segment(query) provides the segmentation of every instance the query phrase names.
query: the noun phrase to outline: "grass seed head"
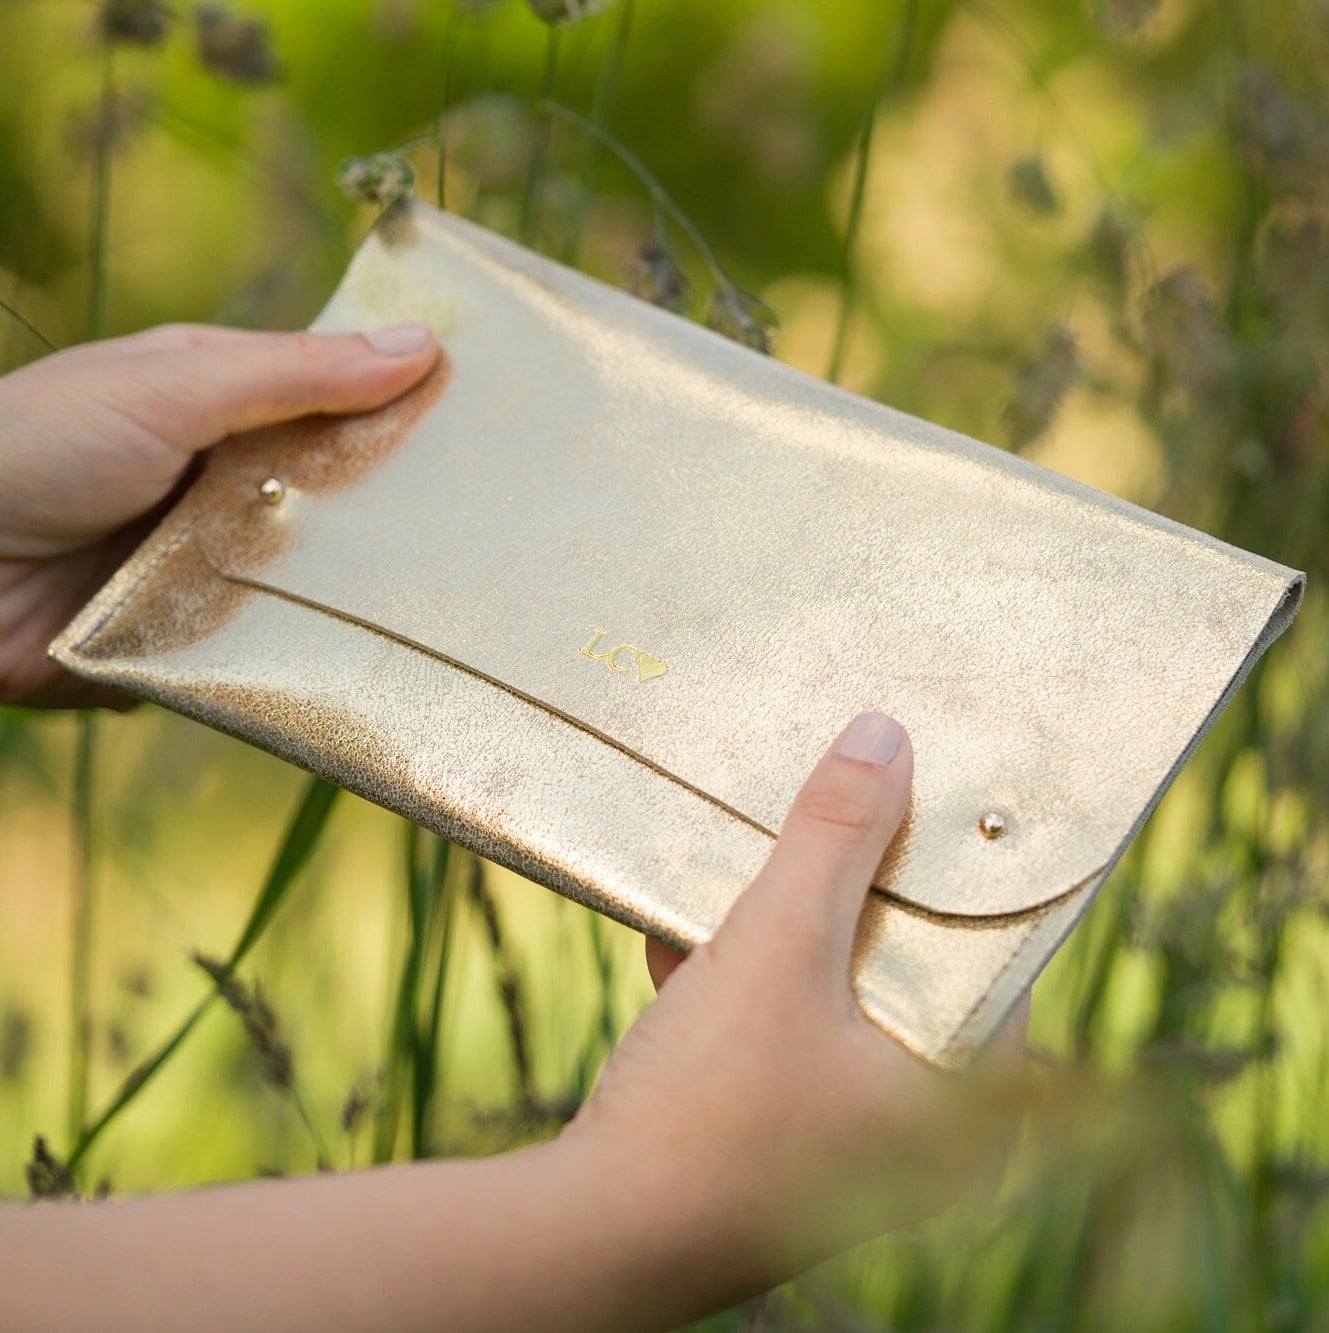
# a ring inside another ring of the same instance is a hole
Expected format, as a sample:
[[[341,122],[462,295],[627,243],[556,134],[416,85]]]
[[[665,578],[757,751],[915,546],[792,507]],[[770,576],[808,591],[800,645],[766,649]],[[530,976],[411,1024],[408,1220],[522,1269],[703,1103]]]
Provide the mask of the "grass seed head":
[[[653,304],[674,312],[680,311],[686,303],[690,292],[690,285],[686,276],[677,265],[670,250],[656,237],[646,242],[625,268],[626,285],[633,294]]]
[[[772,332],[777,322],[773,312],[756,298],[730,285],[723,285],[716,289],[711,301],[706,320],[707,326],[726,337],[763,354],[770,354],[772,347]]]
[[[1146,25],[1158,12],[1161,7],[1161,0],[1094,0],[1093,10],[1095,19],[1100,29],[1111,35],[1118,36],[1134,33]]]
[[[1093,278],[1119,302],[1126,294],[1131,278],[1136,236],[1129,222],[1119,213],[1110,208],[1104,208],[1097,216],[1085,246],[1084,259]]]
[[[232,83],[247,86],[257,86],[275,81],[283,71],[272,46],[269,24],[261,18],[238,15],[220,6],[200,5],[195,10],[195,31],[197,52],[202,65],[212,73]]]
[[[1021,158],[1012,163],[1007,172],[1007,185],[1012,198],[1031,214],[1040,217],[1052,216],[1060,210],[1060,200],[1053,186],[1042,157],[1035,153]]]
[[[293,1060],[290,1048],[282,1036],[277,1018],[259,984],[249,990],[229,972],[225,965],[195,951],[192,960],[214,980],[224,1001],[241,1019],[247,1034],[258,1057],[265,1081],[280,1090],[289,1092],[293,1085]]]
[[[34,1139],[33,1157],[24,1170],[32,1198],[43,1199],[67,1198],[76,1197],[73,1178],[63,1163],[51,1153],[44,1138],[39,1135]]]
[[[1146,348],[1159,381],[1164,387],[1181,389],[1198,399],[1227,378],[1232,362],[1232,348],[1221,325],[1215,304],[1200,276],[1188,265],[1169,271],[1145,297],[1143,319]]]
[[[1019,378],[1015,395],[1004,414],[1011,448],[1019,449],[1035,441],[1050,428],[1066,394],[1079,379],[1081,374],[1077,343],[1072,333],[1064,325],[1056,325],[1047,332],[1041,351],[1025,368]]]
[[[388,152],[345,159],[337,169],[337,185],[346,197],[376,206],[386,208],[411,196],[415,186],[415,173],[410,163],[400,156]]]
[[[341,1129],[349,1136],[355,1136],[366,1117],[377,1113],[382,1101],[382,1095],[385,1078],[383,1071],[359,1078],[350,1090],[342,1106],[340,1117]]]
[[[612,4],[614,0],[528,0],[530,10],[542,22],[552,25],[575,22],[602,12]]]
[[[175,16],[171,8],[160,0],[102,0],[99,18],[100,35],[108,42],[150,47],[160,44],[166,37]]]

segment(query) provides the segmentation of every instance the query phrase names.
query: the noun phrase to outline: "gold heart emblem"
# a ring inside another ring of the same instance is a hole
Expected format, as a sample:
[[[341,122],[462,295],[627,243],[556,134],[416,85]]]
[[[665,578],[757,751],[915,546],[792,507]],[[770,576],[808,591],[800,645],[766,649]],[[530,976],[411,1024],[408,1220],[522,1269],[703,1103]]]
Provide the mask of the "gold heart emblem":
[[[637,665],[639,682],[645,682],[663,675],[668,670],[667,663],[645,652],[639,652],[637,656]]]

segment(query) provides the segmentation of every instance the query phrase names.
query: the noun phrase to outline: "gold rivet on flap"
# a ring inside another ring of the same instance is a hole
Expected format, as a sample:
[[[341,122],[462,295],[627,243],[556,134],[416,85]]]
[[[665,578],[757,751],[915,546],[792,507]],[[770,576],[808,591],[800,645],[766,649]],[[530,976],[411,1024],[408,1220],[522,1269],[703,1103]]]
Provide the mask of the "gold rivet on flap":
[[[989,840],[995,840],[1003,836],[1007,831],[1008,825],[1005,816],[997,812],[987,812],[981,816],[978,822],[978,828],[983,837]]]
[[[259,487],[259,494],[268,505],[277,505],[282,501],[285,495],[285,487],[281,480],[275,477],[269,477],[262,482]]]

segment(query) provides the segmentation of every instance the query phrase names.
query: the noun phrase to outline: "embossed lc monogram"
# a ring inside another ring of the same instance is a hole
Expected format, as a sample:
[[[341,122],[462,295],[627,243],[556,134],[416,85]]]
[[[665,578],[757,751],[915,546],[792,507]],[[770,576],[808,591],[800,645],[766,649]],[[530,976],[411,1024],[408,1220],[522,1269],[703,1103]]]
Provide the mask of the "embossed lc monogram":
[[[663,660],[629,643],[620,643],[609,651],[596,651],[609,632],[598,628],[589,642],[577,651],[594,662],[604,662],[613,672],[625,674],[635,670],[638,681],[643,683],[664,675],[669,668]],[[632,658],[632,666],[624,662],[625,656]]]

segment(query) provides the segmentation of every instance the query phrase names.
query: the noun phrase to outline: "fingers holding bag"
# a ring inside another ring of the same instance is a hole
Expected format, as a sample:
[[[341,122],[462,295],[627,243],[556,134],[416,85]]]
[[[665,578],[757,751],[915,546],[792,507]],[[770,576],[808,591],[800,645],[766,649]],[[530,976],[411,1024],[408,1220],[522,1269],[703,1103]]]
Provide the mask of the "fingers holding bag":
[[[870,881],[902,821],[908,804],[914,757],[908,737],[898,722],[881,713],[864,713],[853,720],[821,760],[796,797],[768,862],[734,907],[722,931],[726,941],[736,933],[773,933],[766,945],[790,949],[821,969],[838,989],[843,987],[856,925]],[[646,961],[657,990],[686,957],[659,940],[646,939]]]
[[[899,723],[879,713],[856,718],[823,756],[790,807],[774,851],[714,937],[685,959],[663,945],[647,945],[656,985],[670,979],[613,1055],[593,1096],[569,1132],[617,1161],[662,1217],[677,1220],[728,1257],[723,1268],[707,1269],[707,1255],[696,1255],[700,1282],[720,1283],[724,1299],[781,1281],[831,1252],[953,1202],[966,1181],[988,1180],[1008,1141],[1018,1108],[1008,1089],[988,1099],[984,1084],[1008,1076],[1014,1052],[971,1079],[940,1072],[921,1063],[877,1029],[857,1007],[848,976],[856,925],[872,879],[907,810],[913,770],[913,747]]]

